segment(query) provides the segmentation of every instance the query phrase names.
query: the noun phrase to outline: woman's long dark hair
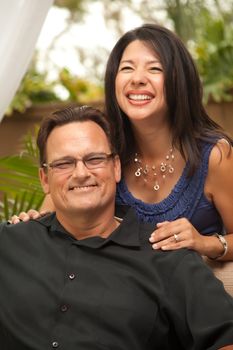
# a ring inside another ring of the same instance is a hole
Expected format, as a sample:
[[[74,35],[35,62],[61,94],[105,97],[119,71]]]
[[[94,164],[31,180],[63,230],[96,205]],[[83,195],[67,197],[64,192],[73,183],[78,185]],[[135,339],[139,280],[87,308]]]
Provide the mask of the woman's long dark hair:
[[[115,86],[115,81],[121,58],[126,47],[134,40],[141,40],[151,48],[159,57],[163,68],[165,85],[165,94],[168,107],[169,122],[173,135],[173,144],[179,148],[184,158],[190,162],[190,175],[194,172],[200,161],[200,140],[203,140],[215,143],[218,138],[225,138],[232,145],[232,140],[223,130],[220,126],[211,119],[206,112],[202,102],[202,87],[198,73],[193,60],[190,54],[180,39],[171,31],[161,26],[153,24],[145,24],[133,30],[129,31],[120,38],[113,49],[108,60],[105,77],[105,103],[106,113],[112,126],[114,138],[114,143],[117,145],[123,167],[130,161],[135,150],[135,142],[134,137],[129,119],[120,108],[116,99]]]

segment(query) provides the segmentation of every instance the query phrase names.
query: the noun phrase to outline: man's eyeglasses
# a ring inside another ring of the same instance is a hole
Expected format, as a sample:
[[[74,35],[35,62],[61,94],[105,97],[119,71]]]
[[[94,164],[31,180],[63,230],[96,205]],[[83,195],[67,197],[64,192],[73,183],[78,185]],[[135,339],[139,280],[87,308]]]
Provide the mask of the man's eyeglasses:
[[[72,172],[76,167],[78,162],[81,161],[85,165],[87,169],[91,170],[105,167],[107,164],[108,160],[114,157],[116,155],[113,153],[108,154],[106,153],[93,153],[88,155],[87,155],[82,158],[75,158],[69,157],[56,160],[50,163],[45,163],[41,166],[44,168],[50,168],[54,171],[58,173],[65,173]]]

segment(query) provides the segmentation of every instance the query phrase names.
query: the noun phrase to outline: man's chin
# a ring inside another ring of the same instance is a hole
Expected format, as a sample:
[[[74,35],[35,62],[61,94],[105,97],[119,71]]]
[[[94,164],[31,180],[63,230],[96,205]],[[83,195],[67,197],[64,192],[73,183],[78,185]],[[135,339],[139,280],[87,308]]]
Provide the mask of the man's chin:
[[[95,205],[95,203],[93,203],[93,200],[91,203],[87,203],[80,201],[79,201],[78,205],[67,207],[67,211],[68,213],[70,212],[83,214],[86,213],[90,213],[97,210],[100,206],[99,205]]]

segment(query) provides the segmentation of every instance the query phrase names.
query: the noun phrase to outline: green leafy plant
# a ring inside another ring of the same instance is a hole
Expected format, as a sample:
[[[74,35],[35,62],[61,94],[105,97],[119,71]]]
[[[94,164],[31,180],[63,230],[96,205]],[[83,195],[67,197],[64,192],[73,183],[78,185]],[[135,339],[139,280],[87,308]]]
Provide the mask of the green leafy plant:
[[[42,203],[44,196],[40,183],[38,175],[38,166],[37,162],[38,158],[38,152],[35,143],[35,136],[29,134],[25,137],[24,144],[24,148],[20,155],[0,158],[0,189],[1,193],[0,210],[0,220],[8,220],[9,217],[20,212],[29,210],[30,208],[39,209]]]
[[[67,68],[63,68],[65,69],[62,69],[59,76],[61,85],[68,91],[69,95],[68,101],[77,102],[81,104],[87,103],[91,101],[93,102],[95,101],[102,100],[104,95],[103,88],[102,86],[92,83],[84,79],[81,79],[77,77],[73,76]]]
[[[13,111],[17,111],[21,113],[25,112],[25,110],[31,106],[36,103],[42,103],[54,101],[59,101],[60,99],[54,91],[55,83],[47,83],[47,74],[38,72],[34,65],[27,71],[24,77],[17,92],[12,101],[6,112],[7,115],[12,115]]]
[[[102,100],[104,95],[102,86],[88,81],[72,75],[67,68],[63,68],[60,72],[57,81],[47,83],[47,73],[39,73],[35,68],[31,68],[26,74],[6,113],[7,115],[11,115],[15,111],[22,113],[24,113],[26,109],[32,106],[50,102],[63,101],[55,92],[55,87],[61,86],[68,93],[68,97],[64,100],[67,102],[76,102],[80,104],[85,104],[97,101]]]
[[[222,18],[215,19],[211,17],[210,13],[206,12],[204,18],[202,30],[199,31],[198,39],[194,45],[193,52],[204,87],[204,102],[206,103],[211,99],[216,102],[227,101],[231,101],[233,98],[232,89],[233,91],[233,26],[229,25],[227,27]]]

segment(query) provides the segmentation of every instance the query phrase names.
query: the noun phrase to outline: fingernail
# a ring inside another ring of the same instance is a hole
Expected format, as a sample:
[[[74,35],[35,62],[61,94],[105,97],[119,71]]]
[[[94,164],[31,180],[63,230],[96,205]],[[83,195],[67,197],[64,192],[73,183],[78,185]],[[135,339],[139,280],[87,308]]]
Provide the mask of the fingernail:
[[[158,245],[157,244],[153,244],[152,247],[154,249],[158,249]]]
[[[153,236],[152,235],[149,239],[150,242],[153,242],[154,240]]]

